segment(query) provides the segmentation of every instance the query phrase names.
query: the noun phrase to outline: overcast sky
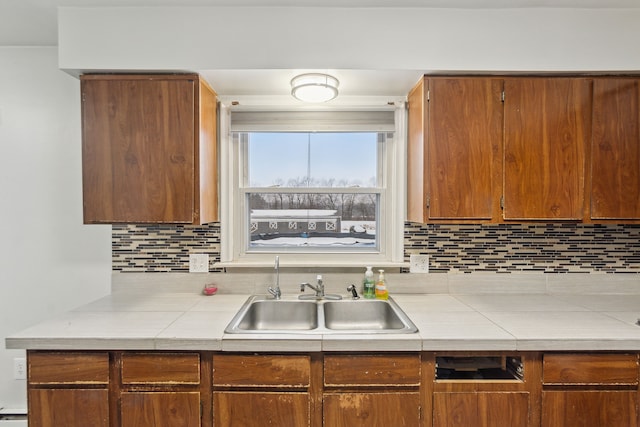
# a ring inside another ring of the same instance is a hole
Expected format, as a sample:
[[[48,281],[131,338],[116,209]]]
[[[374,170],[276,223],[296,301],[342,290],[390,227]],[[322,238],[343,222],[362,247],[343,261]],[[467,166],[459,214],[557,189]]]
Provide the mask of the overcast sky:
[[[250,158],[249,173],[250,185],[267,187],[282,182],[286,184],[288,180],[305,177],[309,173],[312,179],[319,182],[333,178],[337,181],[346,180],[352,185],[368,186],[376,174],[377,133],[249,133],[249,154]]]

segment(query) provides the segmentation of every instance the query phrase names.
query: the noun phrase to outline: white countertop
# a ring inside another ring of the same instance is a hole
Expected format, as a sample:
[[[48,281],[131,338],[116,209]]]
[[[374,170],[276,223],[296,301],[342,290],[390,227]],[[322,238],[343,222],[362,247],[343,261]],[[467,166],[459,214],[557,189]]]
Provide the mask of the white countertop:
[[[391,295],[420,330],[414,334],[297,335],[293,334],[225,334],[224,329],[249,296],[245,294],[221,294],[206,296],[196,293],[145,293],[139,292],[118,292],[7,337],[5,343],[7,349],[130,350],[293,351],[403,351],[511,350],[532,351],[555,350],[627,350],[640,351],[640,326],[634,325],[640,315],[640,295],[463,294],[400,294]]]

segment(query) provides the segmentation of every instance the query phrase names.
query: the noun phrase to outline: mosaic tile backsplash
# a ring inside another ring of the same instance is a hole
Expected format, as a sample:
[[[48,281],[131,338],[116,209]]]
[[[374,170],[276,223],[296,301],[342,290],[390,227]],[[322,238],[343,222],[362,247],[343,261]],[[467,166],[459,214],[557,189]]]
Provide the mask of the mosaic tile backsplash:
[[[429,254],[429,271],[435,273],[512,272],[577,273],[601,272],[620,273],[640,273],[640,225],[549,224],[522,224],[454,225],[405,223],[405,258],[408,263],[410,254]],[[211,266],[220,259],[220,227],[218,223],[203,226],[161,225],[113,225],[112,230],[112,270],[123,272],[189,272],[189,253],[209,253]]]

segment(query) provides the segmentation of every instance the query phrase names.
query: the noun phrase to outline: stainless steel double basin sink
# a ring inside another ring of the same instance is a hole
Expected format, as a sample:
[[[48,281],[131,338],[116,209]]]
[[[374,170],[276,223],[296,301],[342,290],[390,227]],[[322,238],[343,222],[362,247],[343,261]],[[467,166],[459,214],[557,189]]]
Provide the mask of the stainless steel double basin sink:
[[[234,317],[225,330],[226,333],[234,334],[251,333],[339,334],[355,334],[416,333],[418,329],[392,298],[385,300],[352,299],[334,300],[319,300],[273,299],[266,296],[255,295],[249,298]]]

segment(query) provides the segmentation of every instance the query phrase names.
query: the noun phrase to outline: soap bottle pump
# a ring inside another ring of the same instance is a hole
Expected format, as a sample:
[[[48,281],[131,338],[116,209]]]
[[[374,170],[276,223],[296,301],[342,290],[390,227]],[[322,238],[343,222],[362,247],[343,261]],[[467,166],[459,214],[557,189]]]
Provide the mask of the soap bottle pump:
[[[363,281],[363,294],[364,298],[371,299],[375,298],[375,289],[374,274],[371,266],[367,266],[366,269]]]
[[[379,270],[379,276],[376,282],[375,287],[375,299],[387,300],[389,296],[388,291],[386,284],[386,280],[384,274],[384,270]]]

